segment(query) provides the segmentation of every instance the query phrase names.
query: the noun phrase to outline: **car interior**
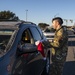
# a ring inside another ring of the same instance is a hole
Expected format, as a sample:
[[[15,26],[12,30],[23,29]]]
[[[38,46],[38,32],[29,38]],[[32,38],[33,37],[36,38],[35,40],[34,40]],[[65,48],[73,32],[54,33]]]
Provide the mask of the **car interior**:
[[[34,44],[33,37],[32,39],[31,34],[29,30],[30,29],[28,29],[24,30],[24,32],[22,34],[20,42],[18,44],[17,52],[16,53],[18,57],[20,54],[18,49],[22,48],[20,47],[27,45],[25,44],[31,45],[29,44]]]
[[[25,43],[29,43],[33,44],[34,42],[30,32],[27,28],[23,33],[21,38],[21,42]]]
[[[30,39],[28,31],[27,30],[23,32],[21,41],[23,41],[25,43],[30,43]]]

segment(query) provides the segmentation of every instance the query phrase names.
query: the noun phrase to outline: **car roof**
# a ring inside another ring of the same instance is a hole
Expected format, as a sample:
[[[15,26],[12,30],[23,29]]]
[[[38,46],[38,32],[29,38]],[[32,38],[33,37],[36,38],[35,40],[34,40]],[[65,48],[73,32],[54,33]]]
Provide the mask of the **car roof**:
[[[31,22],[19,20],[20,21],[1,21],[0,24],[0,29],[3,28],[7,29],[6,28],[12,29],[16,29],[20,28],[21,25],[28,25],[26,24],[33,25],[37,25]]]

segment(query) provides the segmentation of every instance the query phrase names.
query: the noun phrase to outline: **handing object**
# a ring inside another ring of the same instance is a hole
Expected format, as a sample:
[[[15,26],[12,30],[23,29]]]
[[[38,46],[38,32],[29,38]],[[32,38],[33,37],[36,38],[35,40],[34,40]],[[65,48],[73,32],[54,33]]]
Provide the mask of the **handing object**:
[[[36,41],[35,44],[37,46],[37,50],[41,53],[44,58],[45,56],[44,51],[44,47],[41,41]]]

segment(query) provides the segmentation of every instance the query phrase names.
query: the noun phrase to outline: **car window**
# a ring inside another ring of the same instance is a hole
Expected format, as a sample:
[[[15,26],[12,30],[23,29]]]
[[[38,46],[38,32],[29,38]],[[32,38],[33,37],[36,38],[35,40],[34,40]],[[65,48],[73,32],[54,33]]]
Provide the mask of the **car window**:
[[[26,43],[33,43],[32,37],[31,33],[29,29],[25,29],[22,34],[21,38],[21,42]]]
[[[43,38],[43,34],[42,30],[38,27],[37,28],[39,31],[42,38]]]
[[[38,27],[38,29],[41,35],[42,39],[46,40],[46,38],[43,33],[41,29]]]
[[[41,35],[39,31],[36,27],[32,27],[29,29],[31,29],[34,40],[37,41],[42,39]]]

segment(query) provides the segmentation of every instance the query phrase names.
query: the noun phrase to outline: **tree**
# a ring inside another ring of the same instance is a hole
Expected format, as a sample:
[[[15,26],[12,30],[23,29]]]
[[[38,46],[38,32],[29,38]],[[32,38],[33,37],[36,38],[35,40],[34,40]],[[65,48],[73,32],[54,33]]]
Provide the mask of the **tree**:
[[[42,30],[49,26],[48,24],[44,23],[39,23],[38,25]]]
[[[19,20],[18,16],[16,16],[16,14],[12,12],[8,11],[1,11],[0,14],[0,21],[7,20]]]

